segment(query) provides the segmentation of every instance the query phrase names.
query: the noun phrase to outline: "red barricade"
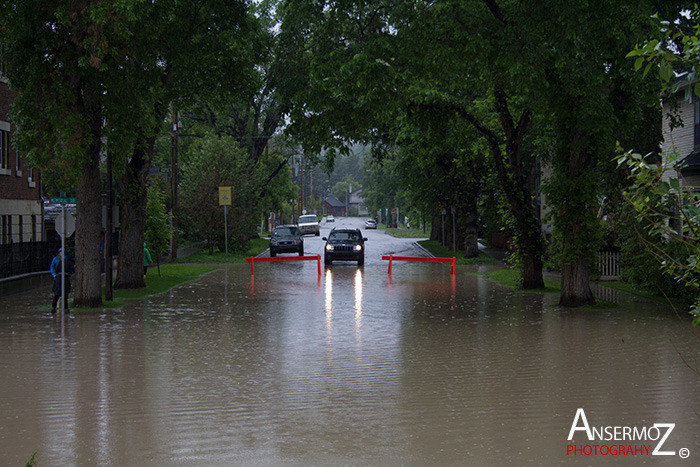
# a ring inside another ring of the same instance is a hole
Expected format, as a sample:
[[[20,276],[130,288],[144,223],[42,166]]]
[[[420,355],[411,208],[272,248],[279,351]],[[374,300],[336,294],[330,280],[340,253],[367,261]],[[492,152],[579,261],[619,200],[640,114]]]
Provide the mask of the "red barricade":
[[[382,260],[389,260],[388,274],[391,275],[392,271],[392,261],[405,261],[428,262],[452,263],[450,274],[453,275],[455,274],[456,266],[456,257],[448,258],[422,257],[396,256],[390,255],[386,256],[382,256]]]
[[[315,260],[317,261],[318,271],[319,277],[321,274],[320,255],[313,256],[289,256],[279,257],[281,256],[273,257],[259,257],[261,258],[252,257],[248,258],[245,260],[251,264],[251,275],[254,275],[254,264],[261,262],[269,262],[292,261],[304,261]]]

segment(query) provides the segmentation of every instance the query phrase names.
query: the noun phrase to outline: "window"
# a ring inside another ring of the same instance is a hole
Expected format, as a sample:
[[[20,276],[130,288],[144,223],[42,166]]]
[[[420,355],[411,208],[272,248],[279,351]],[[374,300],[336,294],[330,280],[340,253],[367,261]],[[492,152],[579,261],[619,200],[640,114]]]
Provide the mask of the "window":
[[[20,243],[24,241],[23,234],[24,229],[23,228],[23,216],[19,214],[18,219],[18,242],[20,242]]]
[[[22,176],[22,172],[20,169],[20,158],[19,151],[16,151],[15,154],[15,172],[16,176],[20,177]]]
[[[694,149],[700,148],[700,100],[696,97],[694,101]]]
[[[5,244],[9,244],[11,240],[12,231],[11,226],[11,215],[2,215],[0,218],[0,243]]]
[[[37,240],[37,232],[36,215],[31,215],[31,224],[32,232],[31,241],[36,242]]]
[[[0,174],[10,175],[10,163],[9,159],[10,155],[10,140],[9,123],[0,121]]]
[[[0,58],[0,82],[7,82],[6,73],[5,74],[6,71],[5,64],[1,56]]]

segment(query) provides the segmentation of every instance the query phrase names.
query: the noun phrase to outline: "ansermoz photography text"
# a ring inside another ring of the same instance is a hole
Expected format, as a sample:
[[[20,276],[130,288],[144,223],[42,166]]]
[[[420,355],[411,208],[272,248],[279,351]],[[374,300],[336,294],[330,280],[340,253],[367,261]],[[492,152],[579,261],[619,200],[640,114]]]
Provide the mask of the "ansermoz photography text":
[[[566,452],[567,456],[650,456],[677,456],[684,459],[689,457],[690,451],[686,448],[681,448],[677,451],[669,449],[671,435],[676,425],[675,423],[655,423],[651,426],[591,426],[588,422],[583,408],[578,408],[571,426],[567,440],[570,442],[574,440],[574,435],[580,431],[585,433],[588,443],[584,444],[567,444]]]

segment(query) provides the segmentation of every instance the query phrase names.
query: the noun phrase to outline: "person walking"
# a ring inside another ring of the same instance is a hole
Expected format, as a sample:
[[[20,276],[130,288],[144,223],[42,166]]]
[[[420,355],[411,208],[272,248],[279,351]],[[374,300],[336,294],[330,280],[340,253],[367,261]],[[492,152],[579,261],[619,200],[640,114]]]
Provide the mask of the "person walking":
[[[152,258],[149,251],[146,246],[146,242],[143,245],[144,250],[143,251],[143,263],[144,279],[146,278],[148,265],[152,263]]]
[[[71,282],[70,277],[74,272],[74,267],[73,262],[68,259],[65,264],[65,277],[62,277],[62,264],[64,256],[62,249],[60,247],[57,254],[53,259],[50,266],[50,272],[53,278],[53,285],[52,290],[53,294],[52,309],[52,314],[55,314],[58,302],[62,299],[62,288],[65,295],[63,298],[63,307],[66,314],[71,314],[68,305],[67,298],[71,290]]]

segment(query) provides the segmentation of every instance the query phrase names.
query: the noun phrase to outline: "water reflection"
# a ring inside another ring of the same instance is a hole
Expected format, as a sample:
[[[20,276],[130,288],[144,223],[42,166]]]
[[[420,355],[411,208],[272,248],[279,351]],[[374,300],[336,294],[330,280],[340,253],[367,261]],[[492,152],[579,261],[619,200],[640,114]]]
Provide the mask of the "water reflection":
[[[360,334],[362,323],[362,271],[359,267],[355,274],[354,286],[355,304],[355,322],[356,332],[358,343],[361,341],[361,334]]]
[[[247,265],[217,272],[163,294],[100,313],[78,313],[66,322],[63,337],[60,320],[47,318],[18,300],[0,302],[0,441],[0,465],[20,465],[36,450],[42,465],[336,465],[449,465],[552,464],[565,462],[565,439],[577,407],[606,425],[647,425],[654,422],[678,423],[668,448],[697,447],[699,387],[697,377],[682,361],[698,361],[698,344],[678,319],[656,303],[635,301],[611,310],[563,310],[556,307],[557,294],[520,293],[463,273],[451,277],[445,267],[426,265],[396,269],[391,286],[385,265],[360,269],[346,265],[325,269],[320,292],[315,263],[260,267],[254,284]]]
[[[333,296],[332,288],[333,290],[332,281],[332,273],[330,269],[326,269],[325,286],[325,300],[324,304],[325,306],[326,328],[325,326],[327,338],[326,338],[329,344],[332,339],[332,318],[333,312],[332,308],[333,302],[332,294]]]

